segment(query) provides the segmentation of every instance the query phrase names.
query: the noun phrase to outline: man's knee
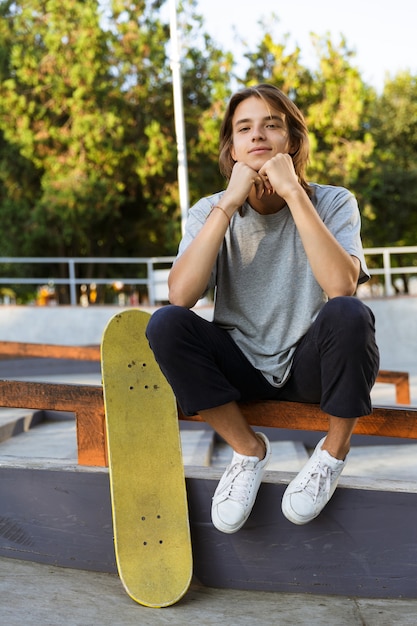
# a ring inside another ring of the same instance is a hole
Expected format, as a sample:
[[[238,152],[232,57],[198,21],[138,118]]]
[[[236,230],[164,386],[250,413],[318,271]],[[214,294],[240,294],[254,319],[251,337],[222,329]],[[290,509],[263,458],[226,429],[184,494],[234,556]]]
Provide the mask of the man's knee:
[[[322,310],[321,327],[328,337],[335,337],[340,350],[347,353],[356,351],[360,352],[368,347],[373,346],[375,342],[375,335],[374,316],[371,310],[359,300],[354,297],[346,297],[342,296],[331,299]]]
[[[375,319],[372,311],[357,298],[352,296],[339,296],[328,301],[322,310],[323,316],[337,325],[338,324],[345,328],[349,326],[358,328],[371,325],[373,327]]]
[[[152,348],[158,345],[167,345],[171,339],[177,337],[181,329],[187,324],[187,320],[192,313],[187,308],[172,305],[168,305],[156,310],[152,315],[149,321],[146,331],[146,336]]]

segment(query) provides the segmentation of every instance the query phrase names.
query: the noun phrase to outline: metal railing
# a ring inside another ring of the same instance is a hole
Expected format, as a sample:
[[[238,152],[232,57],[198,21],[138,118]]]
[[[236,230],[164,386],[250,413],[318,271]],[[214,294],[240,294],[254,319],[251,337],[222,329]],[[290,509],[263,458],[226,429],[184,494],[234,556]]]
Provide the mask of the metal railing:
[[[365,248],[364,251],[367,262],[373,257],[377,256],[382,257],[382,266],[375,268],[370,266],[369,271],[371,276],[384,276],[384,284],[383,295],[387,296],[391,296],[397,293],[393,283],[393,276],[396,275],[417,274],[417,257],[416,260],[416,265],[397,267],[392,265],[392,256],[400,254],[413,254],[417,255],[417,246],[400,246],[396,247],[385,247]]]
[[[46,264],[67,265],[67,278],[60,278],[55,276],[14,278],[0,276],[0,284],[18,285],[22,284],[43,285],[41,284],[65,285],[69,286],[70,303],[73,307],[78,304],[77,287],[85,284],[106,285],[113,285],[118,283],[131,286],[146,286],[150,306],[166,298],[162,297],[166,289],[166,269],[158,269],[157,266],[171,266],[175,258],[176,257],[140,257],[130,258],[118,257],[114,258],[94,257],[76,257],[72,258],[64,257],[0,257],[0,265],[5,264]],[[77,277],[77,266],[83,264],[112,264],[135,265],[146,270],[146,276],[142,278],[111,277],[111,278]]]
[[[67,266],[67,278],[61,278],[53,276],[37,277],[14,277],[0,276],[0,285],[21,285],[25,284],[40,285],[44,284],[67,285],[69,290],[70,304],[74,306],[79,303],[79,296],[77,288],[83,285],[113,285],[118,283],[131,286],[146,286],[148,301],[151,306],[167,299],[167,277],[168,269],[176,257],[165,257],[108,258],[100,257],[0,257],[0,266],[15,264],[54,264]],[[392,266],[392,256],[399,254],[417,254],[417,246],[404,246],[400,247],[389,247],[367,248],[364,251],[368,261],[380,256],[381,260],[377,267],[370,267],[370,276],[384,276],[383,295],[390,296],[398,292],[394,287],[393,276],[398,275],[413,274],[417,275],[417,258],[416,265],[400,267]],[[122,277],[118,278],[80,277],[77,273],[77,266],[85,264],[135,265],[145,270],[146,276],[142,278],[130,278]]]

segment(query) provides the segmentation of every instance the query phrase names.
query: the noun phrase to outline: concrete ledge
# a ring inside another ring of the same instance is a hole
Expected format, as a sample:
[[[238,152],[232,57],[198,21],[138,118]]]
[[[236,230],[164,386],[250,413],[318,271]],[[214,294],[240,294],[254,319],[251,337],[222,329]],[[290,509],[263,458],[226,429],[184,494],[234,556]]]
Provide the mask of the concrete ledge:
[[[398,296],[394,297],[364,299],[363,301],[374,313],[376,321],[376,336],[381,356],[381,369],[408,371],[411,375],[417,374],[417,365],[415,356],[417,351],[417,296]]]
[[[417,503],[417,483],[401,485],[401,481],[368,483],[345,478],[329,504],[318,519],[305,526],[295,526],[286,520],[281,513],[281,499],[290,475],[279,472],[268,472],[251,516],[243,529],[234,535],[223,535],[212,526],[210,518],[211,499],[221,471],[204,468],[187,468],[187,484],[194,559],[194,571],[198,580],[209,587],[383,598],[417,598],[417,530],[414,513]],[[0,521],[0,556],[92,571],[115,572],[113,540],[108,475],[106,468],[87,468],[72,466],[67,463],[30,460],[8,462],[3,458],[0,468],[0,500],[3,506]]]
[[[0,306],[0,341],[11,341],[33,343],[58,344],[65,345],[89,345],[100,344],[105,326],[112,316],[122,311],[123,307],[111,306],[92,306],[88,307],[54,306],[39,307],[23,306]],[[194,308],[201,316],[211,319],[212,315],[212,307],[203,306]],[[152,313],[156,307],[138,307],[141,309]]]

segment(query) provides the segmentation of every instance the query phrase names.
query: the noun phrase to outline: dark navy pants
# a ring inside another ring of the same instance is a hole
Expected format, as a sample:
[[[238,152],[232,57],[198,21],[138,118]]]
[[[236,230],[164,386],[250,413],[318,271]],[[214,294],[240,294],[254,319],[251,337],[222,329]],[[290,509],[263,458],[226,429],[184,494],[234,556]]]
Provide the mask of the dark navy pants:
[[[232,401],[275,399],[315,403],[319,403],[323,411],[337,417],[353,418],[368,414],[372,411],[370,395],[379,367],[379,354],[375,339],[374,317],[372,311],[355,297],[336,297],[326,303],[307,333],[300,341],[295,353],[290,377],[283,387],[277,388],[271,385],[260,372],[253,367],[232,339],[227,331],[204,319],[186,308],[170,305],[157,310],[152,316],[147,329],[148,340],[162,371],[170,383],[182,410],[188,417],[202,410],[217,407]]]

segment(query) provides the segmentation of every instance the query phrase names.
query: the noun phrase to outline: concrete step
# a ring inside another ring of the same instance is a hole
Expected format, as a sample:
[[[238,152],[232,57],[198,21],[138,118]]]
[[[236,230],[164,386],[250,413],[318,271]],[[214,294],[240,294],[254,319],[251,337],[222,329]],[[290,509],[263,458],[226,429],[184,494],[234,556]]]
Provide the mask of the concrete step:
[[[0,415],[0,458],[3,456],[23,458],[34,458],[77,459],[77,450],[75,420],[71,419],[63,419],[42,421],[36,424],[36,413],[17,410],[8,410]],[[194,430],[180,430],[184,465],[210,466],[214,442],[214,433],[210,430]]]
[[[283,441],[271,442],[271,448],[272,454],[271,459],[268,465],[268,470],[279,471],[298,472],[309,458],[306,448],[301,442]],[[216,444],[213,454],[211,466],[217,468],[225,468],[231,460],[232,456],[232,448],[225,443],[221,442]]]
[[[77,452],[75,423],[69,414],[49,412],[50,420],[41,421],[41,413],[15,409],[0,409],[0,457],[35,458],[77,460]],[[368,477],[383,479],[408,480],[417,479],[417,443],[402,444],[371,445],[352,447],[343,476]],[[227,444],[215,441],[214,432],[210,429],[180,429],[184,466],[199,466],[223,469],[231,461],[232,450]],[[268,471],[298,472],[308,459],[311,452],[300,441],[271,441],[272,455]]]
[[[0,443],[6,441],[10,438],[26,431],[40,421],[40,420],[34,412],[30,410],[8,408],[0,409]]]
[[[412,480],[417,479],[417,443],[396,445],[394,444],[351,447],[346,466],[343,472],[343,476],[396,480]],[[271,442],[272,454],[271,460],[268,466],[268,471],[293,472],[300,471],[308,459],[311,453],[301,442],[281,441],[279,442]],[[217,443],[214,449],[211,466],[215,468],[223,469],[230,462],[232,455],[232,449],[224,443]]]
[[[193,466],[197,465],[206,467],[210,466],[213,452],[215,437],[214,432],[210,430],[180,430],[183,459],[185,467],[188,465]]]
[[[394,445],[385,445],[365,446],[358,448],[353,447],[348,456],[348,461],[342,475],[355,477],[362,476],[367,476],[379,479],[412,480],[417,478],[417,444],[411,442],[410,444]]]
[[[39,424],[32,427],[28,430],[0,443],[0,456],[12,456],[22,458],[34,458],[77,459],[77,452],[75,420],[63,420],[61,421],[44,421]]]

